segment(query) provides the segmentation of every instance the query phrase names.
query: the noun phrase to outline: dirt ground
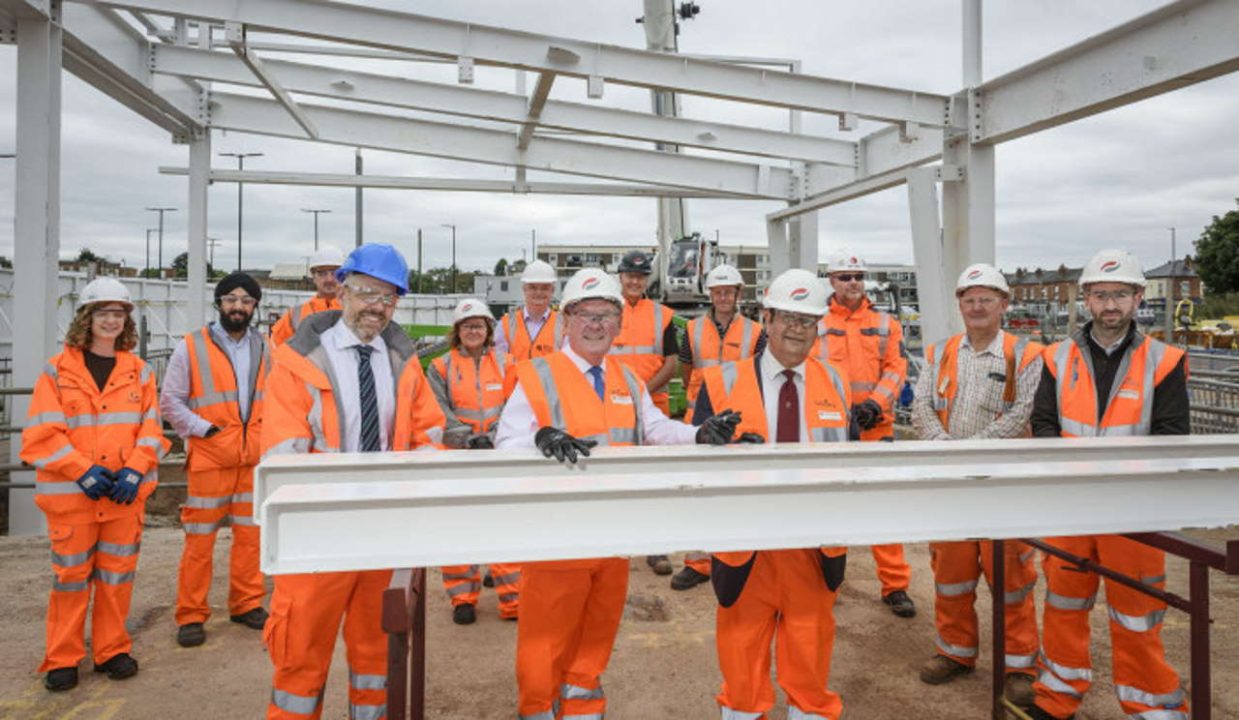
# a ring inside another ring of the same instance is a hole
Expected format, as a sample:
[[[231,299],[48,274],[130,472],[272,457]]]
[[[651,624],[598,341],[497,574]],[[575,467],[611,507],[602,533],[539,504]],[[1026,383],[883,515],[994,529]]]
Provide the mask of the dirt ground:
[[[30,720],[127,720],[261,717],[269,694],[270,666],[258,633],[227,621],[224,579],[217,577],[211,594],[216,614],[207,625],[207,644],[186,650],[175,645],[172,613],[181,535],[174,527],[149,527],[144,542],[130,622],[142,671],[136,678],[116,684],[83,668],[81,685],[67,694],[46,693],[35,670],[42,655],[46,594],[51,578],[46,538],[0,538],[0,718]],[[854,549],[836,611],[838,630],[831,686],[843,695],[846,718],[861,720],[895,718],[988,718],[988,648],[984,650],[978,672],[945,687],[927,687],[916,678],[917,667],[933,653],[931,580],[926,547],[914,544],[906,549],[914,571],[912,594],[921,612],[912,620],[895,619],[880,602],[871,554]],[[687,592],[670,591],[666,578],[655,577],[642,562],[632,562],[630,605],[605,680],[611,718],[718,718],[713,698],[720,680],[714,653],[714,602],[708,584]],[[428,717],[437,719],[506,720],[515,717],[514,646],[516,625],[498,620],[493,591],[485,590],[475,626],[453,626],[445,595],[432,592],[428,622]],[[1212,574],[1214,718],[1239,718],[1239,578]],[[1093,612],[1095,663],[1099,679],[1077,717],[1081,720],[1121,719],[1110,681],[1104,602]],[[324,718],[347,718],[345,660],[340,642],[326,694]],[[1164,634],[1172,664],[1187,674],[1187,616],[1172,610],[1166,616]],[[1186,564],[1170,561],[1170,590],[1186,594]],[[982,615],[983,643],[988,635],[988,596],[983,590],[978,605]],[[217,568],[226,568],[227,530],[217,546]],[[782,720],[786,711],[781,702],[771,717]]]

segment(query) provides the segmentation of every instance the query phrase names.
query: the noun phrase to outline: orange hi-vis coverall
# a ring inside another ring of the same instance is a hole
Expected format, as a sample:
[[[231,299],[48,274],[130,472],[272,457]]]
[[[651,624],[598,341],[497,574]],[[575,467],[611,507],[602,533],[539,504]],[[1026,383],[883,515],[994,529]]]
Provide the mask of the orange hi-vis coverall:
[[[54,575],[47,616],[47,648],[39,672],[75,666],[85,657],[85,626],[91,588],[94,592],[91,646],[96,665],[131,650],[133,644],[125,627],[139,555],[145,503],[156,487],[158,462],[170,446],[162,431],[154,372],[131,352],[117,351],[115,366],[101,391],[84,363],[83,351],[67,346],[61,353],[51,358],[36,382],[22,439],[21,459],[36,468],[35,502],[47,517]],[[115,472],[127,467],[143,474],[136,500],[130,505],[118,504],[106,497],[91,501],[75,482],[95,464]]]
[[[272,327],[270,336],[272,347],[284,344],[296,334],[297,329],[303,320],[316,313],[332,310],[339,310],[341,306],[337,298],[325,299],[316,295],[304,303],[285,312]]]
[[[237,378],[228,353],[219,347],[208,325],[185,336],[189,365],[189,395],[185,406],[220,430],[211,437],[186,437],[188,489],[186,502],[180,513],[186,536],[179,571],[175,619],[178,625],[206,622],[211,615],[208,597],[213,571],[213,551],[218,530],[227,517],[233,527],[230,554],[229,615],[241,615],[261,605],[265,590],[259,562],[259,530],[253,516],[253,470],[260,456],[263,391],[271,359],[266,341],[254,331],[246,333],[249,354],[248,417],[241,417]]]
[[[988,541],[930,542],[931,562],[935,584],[935,607],[936,645],[939,653],[969,667],[975,666],[979,650],[978,618],[975,610],[976,590],[981,574],[992,584],[993,544]],[[1039,648],[1033,592],[1036,582],[1036,569],[1033,562],[1034,550],[1023,542],[1004,542],[1005,666],[1008,673],[1032,674]],[[934,344],[925,348],[926,367],[931,374],[932,405],[943,428],[950,428],[950,414],[959,390],[957,373],[959,349],[965,336],[961,334],[947,340],[940,349]],[[1015,401],[1016,375],[1037,360],[1044,348],[1039,344],[1005,332],[1003,346],[1007,369],[1002,411],[1010,410]]]
[[[667,328],[672,322],[674,313],[670,308],[643,297],[635,305],[627,301],[623,303],[622,325],[619,336],[615,338],[608,355],[633,370],[642,383],[648,383],[658,372],[667,360],[664,351],[664,336]],[[669,397],[665,388],[651,394],[651,399],[662,412],[669,415]]]
[[[446,417],[447,429],[444,435],[444,445],[456,448],[463,447],[470,436],[487,435],[493,440],[495,428],[510,388],[506,379],[513,367],[510,356],[492,349],[477,361],[464,352],[452,350],[433,360],[428,369],[427,378]],[[474,564],[441,567],[444,586],[453,606],[478,604],[482,585],[481,565]],[[500,617],[513,618],[518,616],[520,571],[520,563],[496,563],[489,566],[499,601]]]
[[[379,720],[386,715],[387,639],[381,628],[381,595],[390,582],[391,570],[280,575],[276,577],[270,617],[264,629],[264,639],[274,667],[273,690],[267,713],[268,720],[305,720],[322,716],[322,697],[342,617],[349,667],[349,717]],[[276,348],[266,388],[262,439],[263,457],[286,453],[339,452],[344,434],[337,408],[348,399],[339,397],[330,363],[319,336],[339,320],[339,310],[316,314],[305,321],[308,332],[301,332],[287,343]],[[435,446],[441,438],[444,418],[427,383],[412,344],[399,326],[391,323],[383,332],[395,384],[395,415],[390,437],[391,450],[400,451]]]
[[[778,681],[788,698],[788,718],[800,720],[839,720],[843,700],[828,688],[835,629],[833,608],[846,566],[846,547],[715,553],[711,577],[719,603],[716,618],[716,644],[723,684],[717,699],[723,720],[764,720],[776,700],[771,679],[771,647],[773,642]],[[779,391],[779,387],[763,388],[759,373],[758,357],[704,369],[702,382],[712,409],[733,409],[743,417],[735,433],[755,432],[772,443],[762,393]],[[804,362],[804,422],[811,442],[844,442],[848,440],[850,393],[844,371],[810,357]]]
[[[1107,405],[1099,412],[1096,377],[1086,339],[1081,332],[1048,348],[1043,355],[1047,367],[1041,384],[1053,377],[1062,437],[1104,437],[1149,435],[1153,419],[1154,389],[1185,359],[1183,350],[1136,333],[1114,378]],[[1163,720],[1186,720],[1189,716],[1185,693],[1173,668],[1167,663],[1160,634],[1167,603],[1106,579],[1106,599],[1109,609],[1114,684],[1122,710],[1130,717]],[[1058,557],[1046,556],[1043,563],[1047,586],[1043,623],[1042,669],[1034,686],[1037,706],[1056,717],[1065,719],[1075,713],[1092,682],[1089,611],[1094,607],[1100,580],[1098,574],[1082,571]],[[1117,535],[1089,536],[1046,538],[1045,542],[1161,589],[1165,582],[1165,552]]]
[[[504,328],[504,335],[508,344],[508,352],[516,362],[547,355],[556,351],[561,347],[563,340],[563,317],[561,312],[552,310],[535,337],[531,338],[524,321],[524,308],[520,307],[513,310],[503,316],[500,321]]]
[[[861,433],[861,441],[894,439],[894,403],[906,378],[907,364],[903,346],[902,329],[897,319],[889,314],[875,310],[866,296],[857,310],[851,311],[832,297],[827,314],[819,325],[819,337],[810,355],[821,360],[828,360],[847,372],[854,405],[872,399],[883,409],[883,419],[874,427]],[[871,546],[883,595],[909,588],[911,569],[905,559],[901,543]]]
[[[627,594],[629,563],[624,557],[523,563],[516,657],[519,720],[542,720],[602,718],[607,705],[600,678],[608,663],[620,623]],[[599,400],[591,384],[563,352],[517,364],[517,380],[529,402],[540,427],[556,427],[576,437],[597,440],[601,446],[642,445],[642,421],[639,414],[644,386],[633,371],[617,362],[605,362],[604,401]]]

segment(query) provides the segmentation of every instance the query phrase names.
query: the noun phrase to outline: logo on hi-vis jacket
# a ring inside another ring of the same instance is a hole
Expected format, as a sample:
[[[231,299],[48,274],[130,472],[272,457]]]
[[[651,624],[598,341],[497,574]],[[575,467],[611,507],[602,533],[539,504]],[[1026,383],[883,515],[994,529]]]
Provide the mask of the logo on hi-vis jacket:
[[[967,275],[967,280],[974,280],[980,278],[983,272],[979,269],[976,270],[974,270]]]
[[[798,288],[790,294],[790,300],[799,301],[806,300],[810,294],[810,290],[806,288]]]
[[[600,284],[600,280],[597,278],[589,278],[583,282],[582,287],[583,290],[592,290]]]
[[[1111,273],[1119,269],[1120,263],[1116,260],[1113,260],[1103,263],[1100,268],[1100,271],[1104,273]]]

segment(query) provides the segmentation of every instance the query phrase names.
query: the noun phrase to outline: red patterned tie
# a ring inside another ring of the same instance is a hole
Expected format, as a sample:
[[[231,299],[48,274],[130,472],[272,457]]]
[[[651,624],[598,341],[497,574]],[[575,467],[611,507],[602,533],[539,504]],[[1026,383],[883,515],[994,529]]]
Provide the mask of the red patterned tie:
[[[798,391],[795,382],[796,372],[787,368],[782,373],[786,378],[779,391],[778,405],[776,442],[800,442],[800,415]]]

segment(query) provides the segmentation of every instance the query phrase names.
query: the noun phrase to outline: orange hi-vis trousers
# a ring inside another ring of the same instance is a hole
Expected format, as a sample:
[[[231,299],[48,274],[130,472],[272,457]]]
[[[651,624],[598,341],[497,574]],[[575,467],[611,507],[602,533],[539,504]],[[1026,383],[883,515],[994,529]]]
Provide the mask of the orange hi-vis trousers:
[[[459,565],[441,567],[444,587],[453,607],[464,604],[477,605],[482,587],[481,565]],[[500,618],[517,618],[519,609],[519,586],[521,575],[521,565],[517,563],[500,563],[488,565],[499,602]]]
[[[317,720],[322,714],[322,698],[342,617],[349,668],[349,717],[358,720],[380,720],[386,716],[386,688],[388,639],[382,628],[382,594],[391,582],[391,570],[280,575],[276,578],[270,617],[264,629],[264,639],[274,667],[272,694],[266,717],[270,720]]]
[[[94,591],[92,622],[92,654],[95,663],[102,663],[121,653],[131,652],[132,640],[125,627],[139,555],[145,501],[136,501],[134,513],[92,523],[68,524],[58,522],[54,516],[47,516],[54,575],[47,613],[46,637],[47,647],[39,672],[68,667],[76,667],[85,656],[85,624],[92,587]]]
[[[935,585],[935,608],[936,642],[938,653],[967,666],[975,666],[979,649],[978,621],[975,606],[977,585],[983,573],[992,588],[993,545],[990,541],[930,542],[931,562]],[[1005,663],[1007,673],[1033,674],[1039,646],[1037,632],[1033,592],[1037,577],[1033,559],[1035,552],[1029,545],[1008,540],[1004,543]]]
[[[876,566],[876,572],[881,584],[881,593],[883,597],[895,591],[902,590],[906,591],[910,585],[911,569],[905,558],[902,544],[871,545],[871,550]]]
[[[718,606],[716,619],[718,660],[724,680],[717,700],[726,719],[763,720],[776,698],[771,680],[771,645],[773,641],[779,685],[787,695],[789,720],[827,719],[838,720],[842,711],[841,696],[827,689],[835,631],[833,612],[836,595],[824,582],[817,548],[757,552],[753,567],[740,596],[731,607]]]
[[[583,720],[603,717],[607,706],[600,678],[608,663],[622,616],[627,593],[629,562],[625,557],[600,559],[523,563],[522,568],[521,603],[516,654],[516,670],[518,690],[518,717],[522,720]]]
[[[175,621],[179,625],[206,622],[211,613],[208,598],[213,572],[213,552],[218,529],[226,518],[230,518],[232,530],[229,575],[230,579],[228,605],[230,615],[240,615],[260,606],[265,592],[259,557],[259,530],[252,515],[253,465],[213,470],[196,470],[187,472],[189,488],[185,506],[181,509],[181,519],[185,534],[185,543],[180,563]]]
[[[1189,716],[1185,694],[1175,670],[1167,663],[1160,635],[1166,603],[1107,579],[1105,596],[1109,608],[1114,684],[1123,712],[1133,718],[1141,717],[1162,720],[1187,720]],[[1092,682],[1089,614],[1094,605],[1100,579],[1095,573],[1085,572],[1057,557],[1047,555],[1042,563],[1048,585],[1043,620],[1043,651],[1040,676],[1034,686],[1037,706],[1055,717],[1066,718],[1075,713]],[[1165,583],[1165,557],[1162,551],[1116,535],[1046,538],[1046,543],[1162,589]]]
[[[711,557],[710,553],[696,552],[685,553],[684,564],[699,573],[708,577],[711,573]]]

